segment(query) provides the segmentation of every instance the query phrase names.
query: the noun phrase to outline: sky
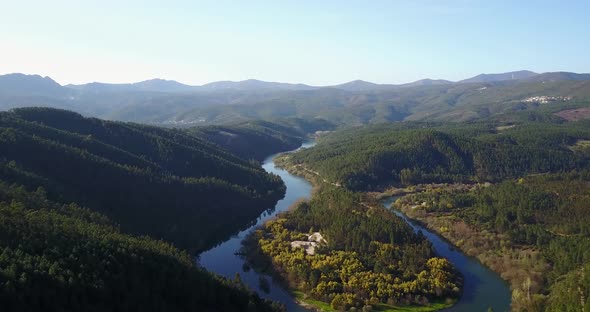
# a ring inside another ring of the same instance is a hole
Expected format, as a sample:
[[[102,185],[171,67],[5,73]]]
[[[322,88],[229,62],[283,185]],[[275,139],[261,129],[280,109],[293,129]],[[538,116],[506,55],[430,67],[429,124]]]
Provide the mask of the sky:
[[[0,74],[17,72],[49,76],[62,84],[100,81],[116,83],[133,82],[156,78],[170,79],[197,86],[211,81],[255,79],[316,85],[331,85],[359,79],[380,83],[403,83],[425,78],[459,80],[483,73],[503,72],[526,69],[538,72],[557,71],[590,72],[590,1],[467,0],[349,1],[312,0],[282,1],[233,0],[196,1],[104,0],[53,1],[0,0]]]

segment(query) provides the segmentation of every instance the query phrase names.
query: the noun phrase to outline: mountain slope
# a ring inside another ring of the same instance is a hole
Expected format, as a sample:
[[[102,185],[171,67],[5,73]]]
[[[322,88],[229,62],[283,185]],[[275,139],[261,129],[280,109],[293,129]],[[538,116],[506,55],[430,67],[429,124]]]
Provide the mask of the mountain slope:
[[[48,77],[42,77],[38,75],[28,75],[17,73],[14,74],[0,75],[0,95],[15,95],[38,96],[49,96],[60,97],[65,96],[68,92],[68,90],[50,78]]]
[[[104,216],[73,204],[63,205],[49,200],[42,188],[32,191],[0,180],[0,299],[4,311],[157,311],[161,309],[168,311],[244,311],[246,307],[259,311],[277,311],[277,308],[236,284],[218,278],[196,267],[192,258],[169,244],[144,237],[136,237],[123,233]]]
[[[569,147],[578,141],[590,139],[590,131],[586,124],[524,123],[503,131],[498,131],[493,123],[456,124],[403,123],[376,125],[336,132],[325,137],[313,148],[300,151],[291,155],[291,161],[295,164],[302,164],[310,169],[318,172],[328,180],[337,183],[354,190],[369,190],[391,184],[411,184],[441,182],[494,181],[517,177],[530,173],[558,172],[581,168],[589,168],[588,156],[572,151]]]
[[[3,169],[0,178],[32,187],[43,186],[52,199],[62,202],[75,202],[105,214],[121,225],[121,229],[129,233],[148,234],[155,238],[164,238],[182,247],[197,251],[207,248],[243,227],[283,195],[284,187],[279,178],[268,174],[261,168],[201,138],[181,131],[84,118],[76,113],[51,109],[31,108],[0,114],[0,164]]]
[[[322,119],[305,120],[305,119],[290,118],[271,122],[267,121],[250,121],[234,125],[197,127],[187,130],[213,142],[239,156],[246,159],[255,159],[261,161],[270,155],[283,151],[295,149],[301,145],[307,138],[307,134],[312,134],[318,131],[331,130],[335,126]]]

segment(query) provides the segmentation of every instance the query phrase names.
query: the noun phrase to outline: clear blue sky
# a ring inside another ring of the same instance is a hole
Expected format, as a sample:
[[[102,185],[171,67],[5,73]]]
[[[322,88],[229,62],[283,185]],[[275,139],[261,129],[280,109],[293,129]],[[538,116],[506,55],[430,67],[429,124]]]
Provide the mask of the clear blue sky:
[[[401,83],[428,77],[458,80],[481,73],[500,72],[527,69],[539,72],[558,71],[590,72],[590,1],[459,0],[439,1],[324,1],[320,0],[274,1],[237,0],[231,1],[136,1],[132,0],[58,1],[0,0],[0,74],[13,72],[36,73],[50,76],[61,83],[110,82],[133,82],[157,77],[195,84],[224,80],[256,79],[326,85],[361,79],[381,83]]]

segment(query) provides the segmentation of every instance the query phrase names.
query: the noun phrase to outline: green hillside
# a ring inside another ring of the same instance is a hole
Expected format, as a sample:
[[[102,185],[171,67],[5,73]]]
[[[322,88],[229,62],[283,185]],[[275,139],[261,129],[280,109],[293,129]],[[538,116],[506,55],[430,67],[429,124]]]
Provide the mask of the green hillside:
[[[440,182],[495,181],[531,173],[556,172],[586,167],[588,163],[588,154],[573,151],[570,147],[579,140],[590,138],[590,129],[587,122],[569,123],[564,124],[527,122],[504,128],[493,122],[468,124],[438,124],[412,123],[376,125],[336,132],[323,138],[316,147],[293,154],[290,161],[296,164],[302,164],[312,170],[317,171],[330,181],[340,183],[351,189],[365,190],[390,184],[408,184]]]
[[[283,195],[284,187],[279,177],[268,174],[256,164],[251,163],[202,138],[181,131],[85,118],[75,113],[51,109],[29,108],[0,114],[0,178],[30,187],[43,186],[51,199],[61,202],[74,202],[109,216],[125,232],[143,234],[168,240],[181,247],[197,251],[205,249],[245,226],[261,212],[271,207]]]
[[[291,150],[297,148],[306,140],[308,135],[318,131],[323,131],[333,129],[334,125],[322,119],[314,119],[310,120],[295,118],[289,118],[287,119],[281,119],[270,122],[261,120],[251,121],[240,123],[234,125],[197,127],[188,129],[189,132],[213,142],[239,156],[246,159],[251,159],[262,160],[268,156],[282,151]]]
[[[280,311],[278,307],[245,290],[240,284],[220,279],[195,267],[193,260],[189,255],[162,241],[123,234],[107,217],[74,204],[62,205],[49,200],[41,187],[31,193],[21,186],[0,181],[0,300],[3,311],[237,311]]]

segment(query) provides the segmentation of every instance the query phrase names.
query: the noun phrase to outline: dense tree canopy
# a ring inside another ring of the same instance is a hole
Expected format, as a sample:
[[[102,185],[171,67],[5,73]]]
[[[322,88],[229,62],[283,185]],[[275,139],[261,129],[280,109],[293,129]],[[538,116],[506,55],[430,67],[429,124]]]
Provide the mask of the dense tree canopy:
[[[256,161],[262,154],[296,147],[317,123],[294,121],[282,125],[264,122],[216,128],[212,127],[187,130],[165,129],[128,123],[112,122],[89,118],[71,112],[45,108],[26,108],[0,113],[0,302],[6,310],[31,311],[277,311],[281,308],[254,295],[237,281],[226,281],[195,267],[194,260],[186,252],[176,249],[172,244],[197,252],[210,247],[246,225],[283,195],[284,185],[278,176],[267,174]],[[239,143],[214,140],[224,130],[240,137]]]
[[[441,124],[411,123],[378,125],[336,132],[323,138],[316,147],[293,154],[291,161],[296,164],[304,164],[311,169],[319,172],[331,181],[338,182],[351,189],[365,190],[389,184],[409,184],[436,182],[496,181],[529,173],[559,172],[588,166],[588,153],[578,153],[571,148],[577,141],[590,139],[590,128],[585,123],[571,124],[545,123],[524,123],[503,128],[492,122],[468,124]]]
[[[189,255],[162,241],[128,235],[120,232],[105,216],[74,204],[64,205],[48,200],[42,187],[33,192],[27,191],[24,187],[0,181],[0,301],[3,311],[221,311],[278,311],[279,307],[263,300],[248,291],[241,285],[218,278],[197,268]]]
[[[120,225],[124,231],[150,235],[155,238],[164,238],[180,246],[194,250],[203,250],[245,226],[261,212],[270,208],[284,194],[284,185],[278,176],[268,174],[256,163],[252,163],[231,153],[203,137],[183,131],[85,118],[75,113],[46,108],[29,108],[0,113],[0,178],[34,188],[43,185],[51,199],[61,202],[75,202],[105,214]]]
[[[334,126],[322,119],[317,119],[308,120],[296,118],[290,118],[288,119],[282,119],[271,122],[262,120],[250,121],[233,125],[198,127],[189,129],[189,132],[202,136],[209,140],[246,159],[251,159],[262,160],[270,155],[283,151],[295,149],[301,145],[309,133],[313,133],[319,131],[332,129]]]

